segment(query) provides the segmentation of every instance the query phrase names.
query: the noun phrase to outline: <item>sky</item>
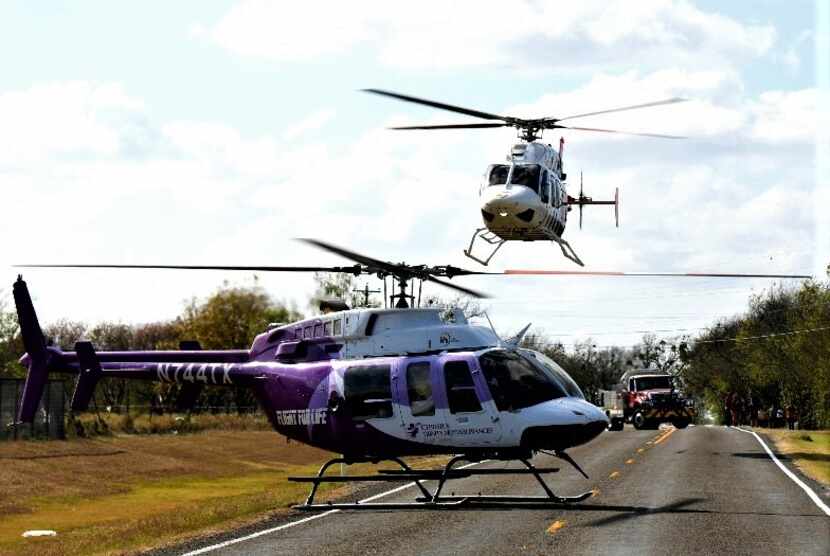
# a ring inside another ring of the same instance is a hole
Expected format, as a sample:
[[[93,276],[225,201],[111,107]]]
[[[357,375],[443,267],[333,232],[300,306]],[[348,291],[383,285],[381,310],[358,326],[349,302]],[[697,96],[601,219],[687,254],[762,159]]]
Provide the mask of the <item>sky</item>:
[[[830,185],[828,93],[830,6],[803,0],[734,2],[672,0],[553,2],[534,1],[293,3],[252,0],[36,2],[0,0],[0,257],[0,298],[8,306],[17,263],[64,263],[280,265],[341,265],[348,262],[292,240],[312,236],[388,261],[480,267],[461,253],[480,222],[478,191],[487,165],[500,162],[516,140],[515,130],[389,131],[386,126],[468,121],[465,117],[364,94],[358,89],[375,87],[514,116],[562,116],[679,96],[689,102],[579,120],[580,125],[689,136],[681,141],[567,132],[564,159],[572,193],[582,171],[587,194],[602,199],[621,189],[620,229],[609,207],[587,207],[582,231],[572,218],[564,235],[590,270],[806,273],[825,279],[830,256]],[[527,324],[567,344],[590,337],[598,345],[632,345],[648,330],[663,336],[692,333],[745,309],[748,297],[772,284],[763,280],[507,277],[469,277],[462,284],[493,294],[485,303],[497,328],[509,334]],[[25,269],[42,323],[61,319],[139,323],[173,318],[191,297],[204,299],[224,283],[250,285],[255,277],[244,273]],[[491,269],[576,269],[551,243],[507,243],[491,263]],[[314,285],[310,275],[260,274],[257,281],[275,298],[305,310]],[[546,132],[545,141],[558,142],[559,134]]]

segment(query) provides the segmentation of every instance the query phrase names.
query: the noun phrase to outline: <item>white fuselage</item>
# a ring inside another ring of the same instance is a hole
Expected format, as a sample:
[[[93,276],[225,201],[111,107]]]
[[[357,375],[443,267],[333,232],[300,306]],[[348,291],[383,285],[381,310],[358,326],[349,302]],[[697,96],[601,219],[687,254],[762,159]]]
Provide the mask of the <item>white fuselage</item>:
[[[559,154],[552,146],[534,142],[515,145],[508,156],[506,164],[491,165],[486,173],[484,183],[480,191],[482,217],[488,230],[504,240],[534,240],[551,239],[552,235],[561,236],[565,227],[568,209],[565,185],[561,178],[561,160]]]

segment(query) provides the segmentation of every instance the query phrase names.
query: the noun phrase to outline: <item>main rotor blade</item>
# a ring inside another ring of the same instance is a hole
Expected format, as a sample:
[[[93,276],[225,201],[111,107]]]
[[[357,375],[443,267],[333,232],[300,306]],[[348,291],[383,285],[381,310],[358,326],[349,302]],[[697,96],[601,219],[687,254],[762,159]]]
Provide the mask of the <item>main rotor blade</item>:
[[[505,123],[472,123],[470,124],[456,124],[434,125],[410,126],[402,126],[390,127],[387,129],[398,130],[423,130],[446,129],[459,129],[488,128],[509,127],[513,124]]]
[[[295,238],[298,240],[336,254],[366,266],[374,271],[381,270],[397,275],[401,273],[401,267],[392,263],[384,262],[331,244],[318,240],[310,238]]]
[[[13,265],[19,268],[99,268],[122,269],[166,269],[189,270],[210,270],[243,271],[282,272],[339,272],[359,274],[364,270],[358,265],[351,267],[321,267],[299,266],[241,266],[219,265],[131,265],[109,264],[32,264],[30,265]]]
[[[460,292],[475,298],[489,298],[488,295],[481,292],[460,286],[435,278],[431,276],[427,276],[426,280],[436,283],[443,286]]]
[[[560,121],[596,115],[644,108],[677,103],[681,102],[685,102],[690,99],[675,97],[669,99],[635,105],[604,110],[567,116],[563,118],[556,118],[555,121]]]
[[[688,137],[663,134],[645,133],[623,131],[598,128],[577,127],[569,126],[563,126],[556,124],[552,128],[557,128],[575,130],[588,131],[621,134],[639,136],[662,138],[671,139],[685,139]]]
[[[508,120],[505,117],[480,111],[456,106],[439,102],[383,90],[369,88],[371,89],[362,89],[362,91],[392,98],[404,101],[423,105],[485,119],[492,120]]]
[[[722,273],[685,273],[663,272],[628,272],[606,271],[582,271],[560,270],[536,270],[510,269],[504,271],[504,275],[542,275],[565,276],[573,275],[580,276],[647,277],[679,277],[702,278],[712,277],[717,278],[760,278],[783,279],[810,279],[814,277],[809,275],[771,274]]]

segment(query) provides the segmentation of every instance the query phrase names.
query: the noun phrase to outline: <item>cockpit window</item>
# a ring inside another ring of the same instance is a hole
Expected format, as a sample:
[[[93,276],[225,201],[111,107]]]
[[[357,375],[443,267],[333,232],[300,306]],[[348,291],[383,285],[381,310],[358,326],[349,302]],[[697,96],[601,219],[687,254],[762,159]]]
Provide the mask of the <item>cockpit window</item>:
[[[536,164],[522,164],[520,165],[514,165],[511,180],[510,178],[511,184],[522,185],[528,187],[538,194],[539,192],[539,188],[540,166]]]
[[[506,184],[509,172],[510,167],[507,165],[494,165],[491,169],[489,175],[489,185],[501,185]]]
[[[478,359],[492,396],[499,410],[515,410],[535,405],[547,401],[568,396],[565,388],[540,366],[535,365],[525,358],[513,352],[497,350],[485,353]]]
[[[521,350],[521,353],[529,359],[539,365],[555,380],[564,388],[568,396],[580,398],[584,399],[584,395],[579,387],[567,373],[557,364],[551,359],[542,353],[530,350]]]

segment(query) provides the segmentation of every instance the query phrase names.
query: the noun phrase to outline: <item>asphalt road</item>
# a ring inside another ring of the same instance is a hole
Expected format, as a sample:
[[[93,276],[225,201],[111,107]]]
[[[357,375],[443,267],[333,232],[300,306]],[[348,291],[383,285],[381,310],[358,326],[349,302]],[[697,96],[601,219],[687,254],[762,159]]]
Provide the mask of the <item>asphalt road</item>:
[[[578,505],[537,509],[473,509],[430,511],[337,512],[291,527],[210,551],[214,555],[391,554],[633,554],[830,554],[830,519],[775,465],[752,435],[722,427],[691,427],[685,430],[635,431],[628,426],[624,432],[606,432],[591,443],[570,452],[592,478],[588,481],[559,459],[537,456],[535,465],[561,467],[561,472],[549,476],[549,483],[558,494],[573,494],[597,488],[595,496]],[[526,476],[485,476],[453,481],[447,491],[494,494],[541,494],[533,478]],[[173,552],[180,554],[257,531],[249,529],[183,547]],[[381,501],[408,501],[416,494],[413,488],[388,496]],[[302,513],[285,519],[284,524],[309,516]],[[264,530],[281,524],[272,521],[259,527]],[[489,462],[484,467],[504,467],[503,462]],[[826,489],[819,494],[827,502],[830,498]]]

